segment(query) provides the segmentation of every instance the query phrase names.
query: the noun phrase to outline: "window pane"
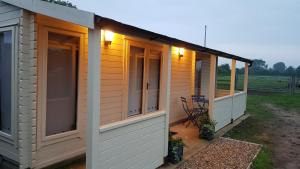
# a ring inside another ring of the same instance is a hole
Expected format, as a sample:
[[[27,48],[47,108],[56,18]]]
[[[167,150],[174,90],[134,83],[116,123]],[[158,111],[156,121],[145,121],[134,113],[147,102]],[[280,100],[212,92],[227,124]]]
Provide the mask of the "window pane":
[[[160,82],[160,74],[161,56],[161,52],[150,50],[149,66],[148,83],[148,96],[147,111],[149,112],[153,112],[159,110],[159,100]]]
[[[129,90],[128,97],[129,95],[128,102],[128,116],[137,115],[142,113],[142,105],[143,87],[144,67],[144,49],[142,48],[134,47],[130,47],[130,51],[129,72]]]
[[[52,33],[49,33],[48,55],[47,60],[47,98],[46,121],[46,134],[47,136],[64,132],[70,131],[76,129],[77,99],[77,69],[79,40],[79,38],[70,36],[60,35]]]
[[[232,60],[230,59],[225,58],[221,57],[218,57],[217,69],[216,82],[216,91],[215,96],[216,98],[225,96],[230,95],[231,74],[232,64]]]
[[[201,74],[202,60],[201,62],[200,58],[196,58],[195,67],[195,93],[196,95],[200,95],[201,93]]]
[[[8,134],[11,134],[11,111],[12,104],[11,99],[12,91],[11,93],[12,87],[11,81],[12,79],[12,70],[11,72],[12,66],[12,31],[7,31],[5,32],[1,32],[0,35],[0,131],[4,132]]]
[[[245,64],[244,62],[236,61],[236,69],[235,84],[235,92],[243,91],[244,89],[244,82],[245,68]]]

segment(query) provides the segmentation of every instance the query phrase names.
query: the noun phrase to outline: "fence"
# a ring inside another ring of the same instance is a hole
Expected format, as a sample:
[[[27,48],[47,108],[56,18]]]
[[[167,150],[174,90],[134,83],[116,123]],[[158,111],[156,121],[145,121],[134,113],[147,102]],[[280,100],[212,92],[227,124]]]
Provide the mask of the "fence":
[[[248,84],[248,92],[251,93],[289,93],[292,95],[297,94],[295,93],[300,93],[300,76],[283,76],[271,75],[267,76],[261,75],[249,75]],[[217,85],[218,89],[229,89],[230,87],[230,75],[223,75],[217,77]],[[238,74],[236,76],[236,80],[235,89],[238,90],[242,90],[244,85],[244,75]]]

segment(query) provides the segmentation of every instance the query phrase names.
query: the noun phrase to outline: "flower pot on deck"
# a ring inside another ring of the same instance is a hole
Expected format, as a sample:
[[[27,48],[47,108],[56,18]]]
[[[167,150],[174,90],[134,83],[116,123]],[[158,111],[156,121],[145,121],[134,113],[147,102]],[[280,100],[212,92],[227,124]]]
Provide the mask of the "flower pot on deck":
[[[169,142],[168,156],[167,158],[169,162],[173,164],[177,164],[178,162],[182,161],[183,157],[183,147],[185,146],[181,145],[175,145]]]
[[[202,128],[200,132],[200,138],[202,138],[208,140],[209,140],[209,141],[214,139],[214,131],[210,130],[209,128],[203,127]]]

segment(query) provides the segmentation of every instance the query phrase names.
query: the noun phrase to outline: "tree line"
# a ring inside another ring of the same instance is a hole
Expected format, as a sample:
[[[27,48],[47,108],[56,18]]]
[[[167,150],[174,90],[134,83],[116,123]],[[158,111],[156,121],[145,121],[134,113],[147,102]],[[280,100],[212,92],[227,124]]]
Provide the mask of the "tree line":
[[[258,75],[280,75],[287,76],[296,75],[300,75],[300,66],[299,66],[296,68],[289,66],[287,67],[285,63],[283,62],[279,62],[275,63],[272,67],[269,67],[264,60],[260,59],[254,59],[253,62],[252,66],[249,69],[249,74]],[[221,64],[223,65],[219,65],[217,69],[219,75],[220,74],[229,74],[231,73],[231,69],[229,64]],[[244,68],[236,68],[236,73],[239,74],[244,74]]]

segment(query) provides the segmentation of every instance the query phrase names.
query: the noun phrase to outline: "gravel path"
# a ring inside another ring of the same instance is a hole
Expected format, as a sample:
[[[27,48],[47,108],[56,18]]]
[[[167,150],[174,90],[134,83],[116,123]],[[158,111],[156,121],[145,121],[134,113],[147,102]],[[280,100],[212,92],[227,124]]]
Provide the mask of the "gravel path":
[[[177,167],[177,169],[246,169],[260,149],[260,145],[230,139],[224,138],[219,138],[205,148],[200,151],[188,160]]]

